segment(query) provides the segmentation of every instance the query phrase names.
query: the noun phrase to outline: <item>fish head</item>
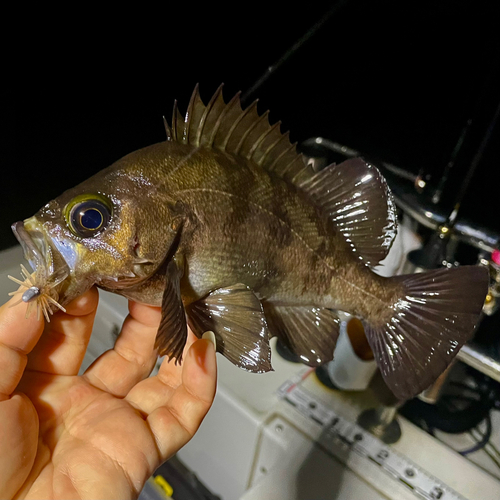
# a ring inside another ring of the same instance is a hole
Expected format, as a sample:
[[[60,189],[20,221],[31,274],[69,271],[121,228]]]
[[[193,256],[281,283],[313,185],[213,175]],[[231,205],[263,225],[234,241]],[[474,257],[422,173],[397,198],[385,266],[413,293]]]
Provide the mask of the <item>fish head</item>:
[[[165,258],[169,244],[173,239],[172,229],[165,231],[163,227],[171,228],[170,220],[175,218],[167,209],[163,210],[154,198],[148,200],[148,188],[133,175],[126,175],[120,167],[105,170],[74,188],[67,191],[41,208],[34,216],[12,225],[13,232],[23,248],[25,257],[32,267],[39,282],[57,281],[57,291],[59,302],[63,305],[80,295],[95,284],[111,291],[132,287],[151,276]]]

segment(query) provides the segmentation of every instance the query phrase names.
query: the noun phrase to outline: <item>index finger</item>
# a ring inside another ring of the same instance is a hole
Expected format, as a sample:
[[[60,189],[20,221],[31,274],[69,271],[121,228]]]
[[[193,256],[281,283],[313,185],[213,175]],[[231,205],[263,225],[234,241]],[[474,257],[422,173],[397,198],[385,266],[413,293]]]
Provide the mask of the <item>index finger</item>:
[[[28,357],[27,369],[59,375],[76,375],[82,363],[92,331],[95,316],[98,304],[98,290],[94,287],[75,299],[66,306],[66,311],[57,311],[46,325],[42,336]]]
[[[40,317],[38,320],[36,314],[32,314],[27,318],[25,318],[27,304],[20,303],[13,307],[10,307],[19,299],[13,298],[4,305],[0,307],[0,401],[9,399],[19,382],[24,371],[27,361],[27,355],[34,347],[38,341],[42,333],[44,326],[44,320]]]

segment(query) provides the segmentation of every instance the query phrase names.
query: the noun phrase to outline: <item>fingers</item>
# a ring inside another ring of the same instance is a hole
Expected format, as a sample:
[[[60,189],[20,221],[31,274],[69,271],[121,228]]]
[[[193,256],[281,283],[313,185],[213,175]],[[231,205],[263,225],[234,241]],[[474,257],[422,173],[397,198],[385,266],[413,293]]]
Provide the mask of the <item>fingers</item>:
[[[83,360],[92,331],[95,316],[98,304],[98,292],[96,288],[92,288],[84,294],[70,303],[66,308],[66,313],[61,311],[56,313],[46,325],[42,336],[28,357],[27,369],[60,375],[76,375]]]
[[[154,346],[156,334],[161,317],[161,312],[160,308],[129,302],[129,315],[126,319],[113,349],[108,351],[99,357],[88,369],[83,376],[88,382],[98,388],[120,397],[125,396],[133,386],[148,376],[154,366],[157,356]]]
[[[0,308],[0,401],[8,399],[16,387],[24,371],[27,361],[27,355],[34,347],[38,341],[43,331],[44,322],[42,318],[37,320],[36,314],[31,314],[26,320],[25,316],[27,306],[24,302],[12,307],[8,307],[19,299],[14,297]]]
[[[146,379],[137,384],[131,389],[126,398],[134,402],[132,403],[144,413],[149,414],[168,400],[176,389],[181,385],[182,379],[183,363],[177,363],[173,360],[169,361],[168,358],[164,358],[157,375]],[[182,359],[185,360],[191,345],[198,340],[192,331],[188,328],[188,336],[183,353]]]
[[[159,375],[163,383],[164,383],[174,388],[178,387],[182,381],[182,364],[178,363],[173,359],[169,361],[166,357],[159,368]],[[188,326],[188,334],[185,347],[183,351],[182,358],[184,360],[192,344],[198,339]]]
[[[36,455],[38,442],[38,416],[34,407],[26,395],[15,393],[10,399],[0,403],[0,412],[2,425],[0,425],[0,442],[2,446],[2,452],[0,456],[0,498],[13,498],[25,481],[29,474]]]
[[[165,460],[188,442],[197,430],[215,398],[217,373],[214,343],[203,339],[195,342],[188,351],[182,366],[182,382],[176,389],[164,383],[160,375],[151,378],[143,382],[127,395],[126,399],[144,413],[148,414],[147,421],[155,438],[162,460]]]

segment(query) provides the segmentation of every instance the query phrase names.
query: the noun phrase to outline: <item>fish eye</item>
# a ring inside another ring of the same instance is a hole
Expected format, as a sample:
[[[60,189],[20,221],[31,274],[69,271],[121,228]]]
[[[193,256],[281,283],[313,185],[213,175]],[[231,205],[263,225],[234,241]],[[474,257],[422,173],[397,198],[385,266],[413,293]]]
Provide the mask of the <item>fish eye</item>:
[[[72,232],[77,236],[85,238],[93,237],[107,227],[112,215],[112,204],[108,199],[101,195],[80,195],[72,200],[66,207],[64,211],[67,223]]]

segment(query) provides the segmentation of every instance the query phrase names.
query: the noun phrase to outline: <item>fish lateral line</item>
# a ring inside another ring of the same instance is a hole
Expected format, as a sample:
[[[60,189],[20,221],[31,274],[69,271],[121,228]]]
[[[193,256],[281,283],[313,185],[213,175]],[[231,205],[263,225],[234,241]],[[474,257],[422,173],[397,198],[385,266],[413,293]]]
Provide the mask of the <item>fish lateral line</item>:
[[[255,207],[278,220],[285,226],[287,226],[290,230],[304,245],[312,254],[314,254],[332,273],[336,271],[331,265],[312,248],[308,244],[293,228],[277,215],[259,204],[246,199],[236,194],[211,188],[188,188],[173,192],[172,196],[185,192],[207,192],[220,195],[224,195],[228,197],[232,197],[238,199]],[[388,307],[392,307],[392,303],[388,303],[371,293],[340,276],[335,277],[339,279],[354,289]]]

